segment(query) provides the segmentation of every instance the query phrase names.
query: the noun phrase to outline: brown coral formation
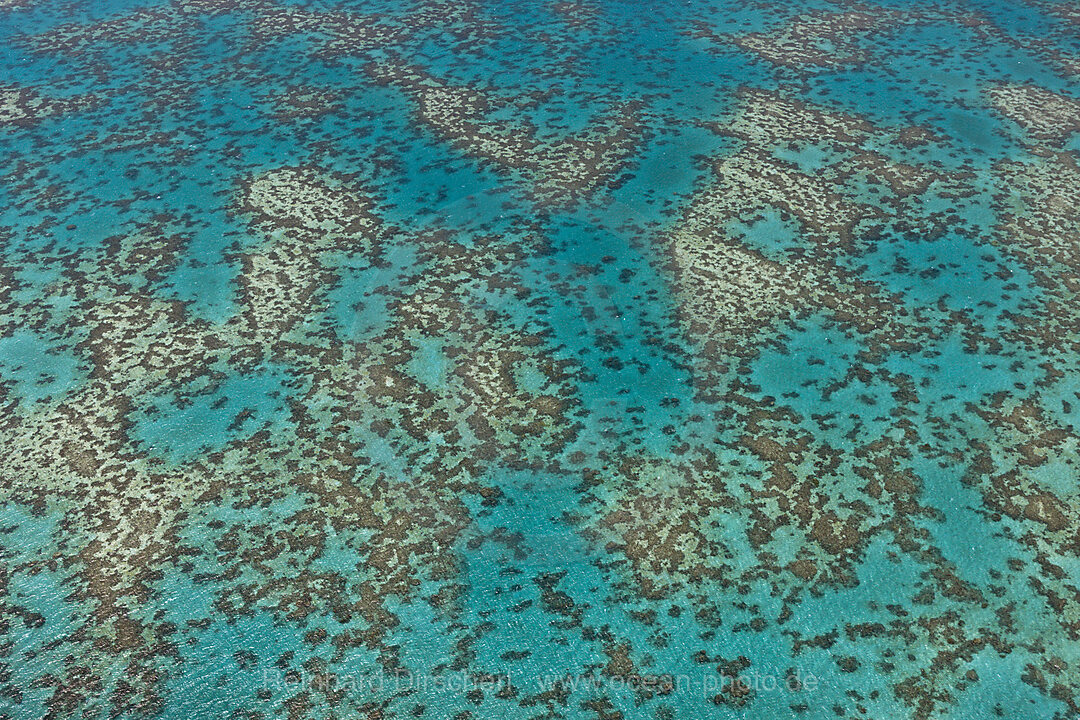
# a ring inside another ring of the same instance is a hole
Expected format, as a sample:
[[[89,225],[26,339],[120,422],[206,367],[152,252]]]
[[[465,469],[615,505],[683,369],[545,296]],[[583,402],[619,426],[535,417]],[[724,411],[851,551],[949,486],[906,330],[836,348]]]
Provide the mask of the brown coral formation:
[[[1021,126],[1035,142],[1061,143],[1080,131],[1080,100],[1032,85],[1010,84],[996,84],[986,92],[996,110]]]
[[[74,112],[91,107],[95,100],[91,97],[82,97],[59,99],[46,97],[32,88],[13,85],[0,85],[0,127],[9,126],[24,128],[33,126],[49,116]]]
[[[627,167],[633,150],[642,140],[645,133],[640,105],[632,102],[617,104],[608,115],[596,121],[580,133],[557,140],[542,139],[536,127],[526,120],[499,120],[492,117],[497,111],[512,107],[512,100],[479,90],[450,84],[432,76],[422,69],[399,60],[369,65],[368,71],[376,81],[403,90],[416,101],[418,118],[443,139],[468,154],[491,163],[498,169],[516,171],[527,180],[531,192],[539,203],[559,208],[586,202],[606,187],[615,187],[620,172]]]

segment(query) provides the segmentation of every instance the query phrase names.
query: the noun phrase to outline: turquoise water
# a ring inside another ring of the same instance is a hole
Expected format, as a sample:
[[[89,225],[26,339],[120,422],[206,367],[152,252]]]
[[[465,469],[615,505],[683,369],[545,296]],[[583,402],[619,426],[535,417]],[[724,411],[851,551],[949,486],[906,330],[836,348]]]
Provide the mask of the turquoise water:
[[[1080,10],[1056,0],[691,2],[281,2],[277,0],[0,1],[0,719],[75,718],[531,718],[1070,719],[1080,715]]]

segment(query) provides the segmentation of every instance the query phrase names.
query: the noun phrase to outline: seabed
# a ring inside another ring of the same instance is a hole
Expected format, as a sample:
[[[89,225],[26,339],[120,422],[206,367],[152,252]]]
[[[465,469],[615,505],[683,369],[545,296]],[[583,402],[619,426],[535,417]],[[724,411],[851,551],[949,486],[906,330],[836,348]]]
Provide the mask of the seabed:
[[[1070,0],[547,1],[427,0],[0,0],[0,720],[637,719],[1076,720],[1080,715],[1080,6]]]

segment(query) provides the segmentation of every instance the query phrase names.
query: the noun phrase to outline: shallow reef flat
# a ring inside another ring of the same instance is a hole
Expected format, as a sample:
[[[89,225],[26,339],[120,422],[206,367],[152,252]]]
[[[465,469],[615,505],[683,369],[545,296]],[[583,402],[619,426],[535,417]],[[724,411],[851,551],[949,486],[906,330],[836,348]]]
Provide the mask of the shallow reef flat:
[[[0,0],[0,720],[640,719],[1076,720],[1080,715],[1080,9],[1065,0],[842,0],[634,2],[611,0],[71,0]]]

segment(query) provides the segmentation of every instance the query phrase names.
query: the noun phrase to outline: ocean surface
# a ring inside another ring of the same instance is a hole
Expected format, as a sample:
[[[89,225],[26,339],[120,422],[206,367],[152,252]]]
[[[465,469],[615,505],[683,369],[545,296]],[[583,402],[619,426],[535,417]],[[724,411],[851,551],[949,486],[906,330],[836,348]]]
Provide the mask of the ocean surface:
[[[0,719],[428,719],[1076,720],[1080,715],[1080,7],[1074,0],[684,0],[452,0],[0,0]]]

